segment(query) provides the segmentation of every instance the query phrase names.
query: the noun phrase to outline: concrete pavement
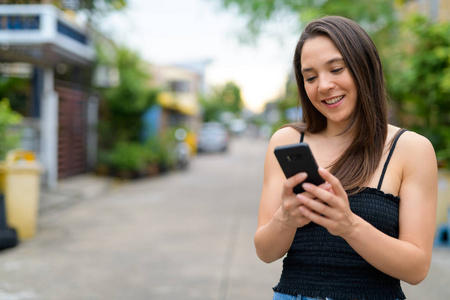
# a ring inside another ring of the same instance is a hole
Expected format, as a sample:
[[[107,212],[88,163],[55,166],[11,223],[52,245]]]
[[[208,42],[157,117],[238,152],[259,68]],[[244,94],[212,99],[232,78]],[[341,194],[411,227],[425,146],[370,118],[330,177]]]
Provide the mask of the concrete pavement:
[[[267,141],[239,139],[233,142],[229,153],[222,155],[200,155],[195,159],[187,172],[173,172],[160,177],[127,182],[91,175],[84,175],[60,181],[58,189],[51,191],[42,191],[38,231],[34,238],[21,243],[18,247],[0,252],[0,300],[71,299],[203,299],[207,300],[246,299],[271,299],[272,294],[271,287],[277,283],[281,269],[281,261],[268,265],[260,261],[254,253],[253,236],[256,224],[259,197],[261,188],[264,153],[267,145]],[[450,299],[450,248],[435,248],[430,273],[426,280],[418,286],[403,285],[408,299]]]
[[[43,191],[37,235],[32,239],[22,242],[18,247],[0,252],[0,299],[65,299],[231,299],[271,299],[271,288],[278,278],[280,267],[275,264],[268,266],[258,260],[254,254],[253,239],[262,180],[262,165],[267,142],[259,140],[233,143],[229,153],[198,156],[186,172],[174,172],[158,177],[129,182],[121,182],[88,175],[61,181],[56,191]]]

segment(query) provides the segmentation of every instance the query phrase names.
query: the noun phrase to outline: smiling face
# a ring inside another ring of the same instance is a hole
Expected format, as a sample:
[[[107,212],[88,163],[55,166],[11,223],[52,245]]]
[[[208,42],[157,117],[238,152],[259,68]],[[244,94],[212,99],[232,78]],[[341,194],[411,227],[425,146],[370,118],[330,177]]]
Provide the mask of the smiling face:
[[[343,59],[342,55],[331,40],[325,36],[317,36],[306,41],[302,47],[301,58],[301,70],[304,80],[304,88],[309,99],[316,109],[327,118],[327,125],[335,124],[341,126],[347,126],[355,109],[357,100],[357,88],[354,80],[348,68]]]

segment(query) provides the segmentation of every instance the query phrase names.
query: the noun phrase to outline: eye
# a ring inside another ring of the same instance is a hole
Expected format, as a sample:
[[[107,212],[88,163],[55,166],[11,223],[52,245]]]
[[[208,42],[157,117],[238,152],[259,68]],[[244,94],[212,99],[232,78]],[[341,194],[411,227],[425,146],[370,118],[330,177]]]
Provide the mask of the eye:
[[[305,77],[305,81],[309,83],[311,83],[318,77],[316,76],[311,76],[306,78]]]
[[[335,74],[339,73],[345,69],[342,67],[340,68],[338,68],[331,70],[331,73],[337,73]]]

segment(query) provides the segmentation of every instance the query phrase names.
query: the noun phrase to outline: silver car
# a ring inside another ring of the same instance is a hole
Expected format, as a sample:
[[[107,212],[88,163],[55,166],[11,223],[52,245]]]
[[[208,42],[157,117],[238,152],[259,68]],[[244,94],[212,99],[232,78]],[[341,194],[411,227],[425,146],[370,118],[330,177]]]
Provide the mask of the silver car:
[[[198,136],[198,145],[197,143],[198,152],[223,152],[227,151],[229,143],[229,135],[226,127],[222,123],[216,122],[209,122],[203,123]]]

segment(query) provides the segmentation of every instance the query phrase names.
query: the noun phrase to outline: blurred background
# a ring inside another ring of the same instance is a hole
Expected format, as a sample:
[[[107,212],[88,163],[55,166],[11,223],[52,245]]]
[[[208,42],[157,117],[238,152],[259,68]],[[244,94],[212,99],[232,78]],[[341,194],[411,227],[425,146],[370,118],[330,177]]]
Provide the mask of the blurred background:
[[[32,196],[37,232],[32,239],[20,238],[21,246],[0,253],[4,271],[17,271],[14,283],[0,285],[0,299],[72,299],[61,292],[70,290],[68,285],[51,297],[33,284],[33,277],[42,270],[35,266],[20,286],[23,270],[7,264],[17,258],[18,265],[29,252],[39,261],[48,251],[65,252],[59,246],[67,241],[65,235],[52,235],[57,228],[78,224],[74,215],[79,203],[94,204],[86,199],[115,199],[114,193],[128,193],[129,200],[142,205],[142,193],[155,196],[158,203],[172,195],[166,189],[169,183],[184,186],[190,191],[186,200],[199,205],[211,205],[201,195],[210,196],[221,190],[220,202],[228,202],[231,194],[237,199],[206,213],[201,209],[190,212],[208,228],[218,217],[220,211],[228,214],[226,235],[243,231],[245,250],[240,262],[255,272],[223,267],[237,261],[232,250],[224,252],[217,277],[217,290],[199,295],[193,293],[189,299],[269,299],[279,273],[278,265],[269,270],[255,261],[251,243],[262,181],[262,165],[268,140],[273,132],[285,123],[301,121],[301,114],[292,67],[294,48],[302,30],[309,21],[322,15],[341,15],[357,21],[371,36],[378,48],[383,62],[390,100],[390,123],[413,130],[427,137],[433,143],[439,163],[439,198],[436,241],[438,265],[424,289],[413,290],[419,299],[427,299],[430,290],[437,290],[434,299],[448,299],[450,292],[441,281],[450,267],[448,247],[450,193],[450,0],[336,0],[332,1],[246,0],[0,0],[0,160],[2,165],[0,183],[7,205],[13,190],[27,189],[25,178],[18,177],[16,187],[9,181],[14,166],[24,160],[36,164],[27,168],[36,186]],[[168,299],[176,295],[187,295],[185,287],[168,284],[165,289],[143,288],[141,295],[109,294],[109,299]],[[246,285],[254,290],[270,287],[263,293],[249,295],[245,289],[233,290],[231,283],[254,278]],[[97,288],[76,280],[86,292],[80,299],[105,299],[100,294],[89,294]],[[170,211],[170,205],[158,207],[149,199],[145,211]],[[88,196],[82,191],[99,184],[102,193]],[[230,239],[223,243],[226,249],[236,249],[241,244],[236,240]],[[67,275],[70,265],[42,285]],[[120,225],[113,213],[103,226]],[[71,224],[64,225],[64,219],[54,219],[54,212],[66,215]],[[12,210],[6,207],[6,227],[21,226],[7,220]],[[135,223],[134,209],[124,219]],[[172,275],[171,263],[159,266]],[[160,276],[170,282],[171,276],[163,277],[163,271],[146,276]],[[198,271],[197,259],[192,257],[192,269]],[[89,213],[79,211],[79,217],[84,220]],[[209,183],[211,187],[205,189],[205,180],[218,179]],[[23,286],[33,287],[31,292],[21,290]],[[161,236],[167,236],[167,232],[159,230]],[[159,261],[152,261],[149,270]],[[236,221],[249,218],[252,222]],[[6,274],[0,281],[9,280]]]

